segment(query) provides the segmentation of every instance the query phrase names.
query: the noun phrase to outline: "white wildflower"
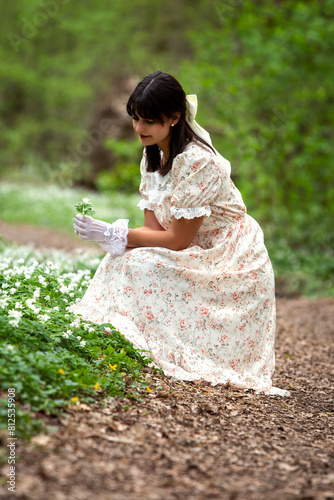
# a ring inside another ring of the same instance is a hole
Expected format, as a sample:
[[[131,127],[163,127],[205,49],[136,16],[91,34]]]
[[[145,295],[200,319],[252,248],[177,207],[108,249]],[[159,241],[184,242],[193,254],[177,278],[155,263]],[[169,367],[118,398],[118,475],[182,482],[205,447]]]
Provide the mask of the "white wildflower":
[[[16,286],[18,288],[21,284],[21,282],[16,282],[15,284],[15,288]]]
[[[23,302],[18,302],[15,304],[15,308],[18,309],[23,309],[24,307],[22,303]]]
[[[10,321],[9,319],[9,324],[14,327],[18,327],[19,325],[19,320],[17,319],[11,319]]]
[[[5,289],[9,287],[9,284],[7,283],[3,283],[2,285],[2,289]]]
[[[23,313],[20,311],[14,309],[10,309],[8,315],[11,319],[12,318],[19,320],[22,318]]]
[[[25,302],[28,308],[32,309],[35,308],[34,304],[36,301],[36,299],[32,298],[28,298]]]
[[[3,309],[7,306],[8,302],[9,301],[5,298],[1,298],[3,299],[0,299],[0,307]]]
[[[80,326],[80,319],[78,318],[74,320],[70,325],[70,327],[75,328],[79,328]]]
[[[17,264],[23,264],[24,263],[24,259],[23,258],[19,258],[17,261]]]
[[[81,340],[82,337],[80,336],[75,337],[79,340]]]
[[[92,327],[89,327],[88,330],[88,332],[92,333],[93,332],[96,330]]]
[[[13,294],[17,292],[17,289],[13,287],[13,288],[10,289],[10,293]]]
[[[55,306],[53,309],[53,311],[59,311],[59,306]]]
[[[104,330],[108,333],[109,333],[110,335],[111,331],[110,327],[105,327]]]
[[[15,346],[9,344],[5,347],[7,347],[7,350],[12,351],[15,349]]]
[[[68,337],[69,339],[69,333],[68,335],[65,331],[62,336],[63,337],[67,339]]]
[[[38,315],[38,319],[44,323],[45,322],[49,320],[50,318],[50,316],[46,314],[42,315]]]
[[[47,261],[46,264],[50,270],[58,270],[59,268],[59,266],[55,264],[51,261]]]
[[[86,345],[86,344],[85,340],[81,340],[79,345],[82,346],[82,347]]]
[[[35,290],[33,295],[35,299],[38,298],[39,298],[40,294],[40,288],[37,287]]]
[[[48,301],[50,300],[50,295],[46,295],[48,296],[45,296],[45,300]]]
[[[90,200],[87,198],[83,198],[83,202],[86,203],[90,203]]]

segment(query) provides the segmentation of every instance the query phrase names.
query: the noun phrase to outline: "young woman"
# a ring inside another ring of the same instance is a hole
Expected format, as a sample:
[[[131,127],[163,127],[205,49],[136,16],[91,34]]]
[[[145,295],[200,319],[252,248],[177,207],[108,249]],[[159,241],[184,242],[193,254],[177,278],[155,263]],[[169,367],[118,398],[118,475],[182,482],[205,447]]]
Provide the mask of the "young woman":
[[[79,215],[74,220],[75,231],[82,239],[97,242],[107,252],[81,302],[71,308],[85,319],[98,323],[110,323],[137,347],[148,351],[156,364],[167,374],[182,380],[205,380],[215,384],[228,384],[235,388],[246,389],[251,388],[264,393],[287,395],[287,391],[273,388],[271,380],[274,370],[275,302],[273,270],[263,240],[263,233],[256,221],[248,215],[241,196],[230,178],[230,163],[213,148],[209,134],[196,123],[197,96],[187,96],[175,77],[158,71],[142,79],[128,100],[127,110],[133,121],[133,127],[145,149],[141,163],[141,200],[138,205],[144,212],[144,227],[129,229],[127,220],[121,219],[112,224]]]

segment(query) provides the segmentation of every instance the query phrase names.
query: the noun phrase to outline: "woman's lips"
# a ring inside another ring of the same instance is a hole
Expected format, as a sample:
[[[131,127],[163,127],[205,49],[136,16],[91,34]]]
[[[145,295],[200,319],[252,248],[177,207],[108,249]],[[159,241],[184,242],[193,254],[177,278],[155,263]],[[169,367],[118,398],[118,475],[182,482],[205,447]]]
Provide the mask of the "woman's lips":
[[[148,136],[140,135],[140,138],[144,139],[150,137]]]

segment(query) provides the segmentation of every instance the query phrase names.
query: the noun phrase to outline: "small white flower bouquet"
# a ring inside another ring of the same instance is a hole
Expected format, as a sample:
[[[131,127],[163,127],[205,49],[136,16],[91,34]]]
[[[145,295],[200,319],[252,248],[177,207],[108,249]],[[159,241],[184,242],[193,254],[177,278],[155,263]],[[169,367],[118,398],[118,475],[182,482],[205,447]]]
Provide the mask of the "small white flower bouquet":
[[[84,198],[83,197],[82,202],[77,203],[75,206],[76,211],[84,216],[90,216],[92,217],[96,212],[93,208],[91,203],[89,199],[88,198]]]

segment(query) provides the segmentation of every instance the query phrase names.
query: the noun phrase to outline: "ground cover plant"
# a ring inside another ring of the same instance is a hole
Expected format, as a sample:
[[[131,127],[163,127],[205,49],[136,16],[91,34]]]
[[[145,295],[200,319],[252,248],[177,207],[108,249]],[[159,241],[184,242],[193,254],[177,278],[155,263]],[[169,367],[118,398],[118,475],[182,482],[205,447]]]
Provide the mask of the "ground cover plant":
[[[149,358],[139,351],[109,324],[99,325],[84,321],[69,310],[71,304],[80,299],[89,284],[99,258],[70,259],[68,255],[63,255],[58,264],[55,255],[49,260],[40,253],[37,257],[31,249],[15,248],[2,244],[0,248],[0,381],[3,418],[7,413],[6,397],[9,387],[15,387],[17,400],[16,423],[16,433],[18,437],[27,437],[43,429],[43,420],[38,418],[38,412],[56,414],[70,405],[94,402],[98,396],[140,398],[142,394],[149,391],[142,369],[149,363]],[[6,419],[0,418],[4,424]]]

